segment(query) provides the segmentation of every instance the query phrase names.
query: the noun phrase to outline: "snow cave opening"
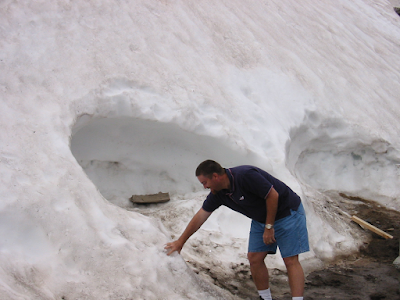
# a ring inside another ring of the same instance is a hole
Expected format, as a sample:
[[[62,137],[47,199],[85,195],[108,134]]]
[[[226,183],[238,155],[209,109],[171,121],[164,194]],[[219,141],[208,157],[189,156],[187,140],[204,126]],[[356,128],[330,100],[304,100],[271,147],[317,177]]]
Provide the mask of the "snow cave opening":
[[[195,176],[195,170],[198,164],[206,159],[214,159],[224,165],[250,161],[240,151],[231,147],[224,140],[187,131],[175,124],[137,118],[127,117],[95,118],[84,116],[75,123],[71,140],[71,149],[72,153],[89,178],[97,187],[104,198],[117,205],[126,208],[133,205],[129,200],[132,195],[156,194],[160,192],[167,193],[171,195],[182,195],[202,190],[203,188]]]

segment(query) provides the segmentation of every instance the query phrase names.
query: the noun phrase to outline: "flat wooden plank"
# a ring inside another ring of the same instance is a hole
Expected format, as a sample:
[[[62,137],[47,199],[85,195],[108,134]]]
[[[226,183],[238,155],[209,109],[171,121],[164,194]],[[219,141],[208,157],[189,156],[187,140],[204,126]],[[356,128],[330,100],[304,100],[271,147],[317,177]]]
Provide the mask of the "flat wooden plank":
[[[168,202],[170,199],[169,193],[161,193],[161,192],[157,194],[139,195],[133,195],[130,199],[131,202],[139,204],[161,203]]]
[[[393,239],[393,236],[381,230],[367,222],[353,215],[351,218],[351,220],[366,228],[375,233],[387,239]]]

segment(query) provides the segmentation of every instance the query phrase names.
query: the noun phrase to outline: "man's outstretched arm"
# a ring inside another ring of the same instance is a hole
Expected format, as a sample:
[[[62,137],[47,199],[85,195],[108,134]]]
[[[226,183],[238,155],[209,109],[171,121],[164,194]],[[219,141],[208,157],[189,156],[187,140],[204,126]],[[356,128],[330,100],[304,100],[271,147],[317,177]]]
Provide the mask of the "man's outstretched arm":
[[[176,251],[180,252],[183,246],[190,236],[194,234],[202,225],[208,218],[211,214],[211,212],[206,212],[203,208],[199,208],[201,209],[195,214],[178,240],[166,244],[165,249],[168,250],[167,256],[168,255],[169,255]]]

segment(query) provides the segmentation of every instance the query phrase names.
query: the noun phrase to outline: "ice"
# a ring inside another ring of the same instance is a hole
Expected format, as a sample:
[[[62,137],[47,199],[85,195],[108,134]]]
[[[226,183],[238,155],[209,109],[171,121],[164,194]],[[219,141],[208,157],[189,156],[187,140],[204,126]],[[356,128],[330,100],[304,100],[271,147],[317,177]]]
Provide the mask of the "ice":
[[[194,175],[195,167],[206,158],[215,159],[226,167],[242,164],[255,164],[281,179],[301,195],[307,212],[311,251],[301,257],[307,271],[327,261],[354,253],[367,239],[366,235],[355,233],[338,198],[340,193],[346,195],[346,201],[361,198],[377,201],[383,206],[399,210],[400,141],[398,116],[400,110],[399,17],[392,8],[400,5],[398,0],[314,1],[203,2],[185,1],[146,1],[116,2],[103,0],[94,2],[2,1],[0,5],[1,50],[0,55],[0,125],[0,299],[235,299],[230,293],[214,285],[206,273],[196,274],[191,268],[196,263],[200,270],[215,269],[217,275],[231,276],[247,262],[246,255],[249,220],[227,209],[220,208],[186,244],[181,255],[166,256],[164,244],[179,236],[192,216],[201,206],[206,194]],[[170,192],[171,201],[162,205],[134,206],[128,200],[132,194]],[[284,268],[278,255],[267,259],[269,268]]]

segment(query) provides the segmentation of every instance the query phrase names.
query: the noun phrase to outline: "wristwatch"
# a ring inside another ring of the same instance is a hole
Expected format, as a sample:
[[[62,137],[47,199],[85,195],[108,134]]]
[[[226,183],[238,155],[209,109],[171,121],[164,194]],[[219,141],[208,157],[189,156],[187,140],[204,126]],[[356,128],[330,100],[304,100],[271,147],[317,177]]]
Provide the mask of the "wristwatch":
[[[270,224],[265,224],[265,228],[269,230],[270,229],[274,228],[274,225]]]

